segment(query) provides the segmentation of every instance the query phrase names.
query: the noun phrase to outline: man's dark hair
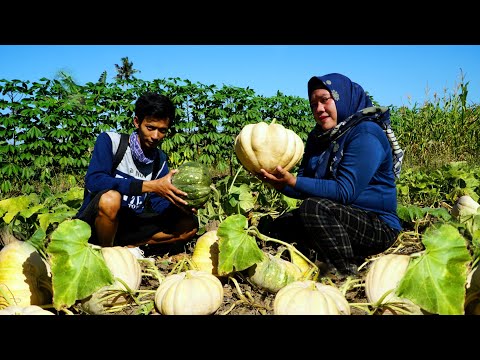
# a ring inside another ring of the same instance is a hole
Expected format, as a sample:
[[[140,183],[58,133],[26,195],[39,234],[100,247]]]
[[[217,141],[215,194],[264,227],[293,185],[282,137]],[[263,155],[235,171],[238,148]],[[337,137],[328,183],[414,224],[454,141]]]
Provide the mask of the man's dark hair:
[[[142,122],[146,116],[152,116],[156,118],[162,119],[167,118],[169,119],[169,127],[173,127],[175,120],[175,107],[171,100],[167,96],[151,92],[147,92],[140,96],[137,100],[135,104],[135,114],[138,118],[139,123],[143,123]]]

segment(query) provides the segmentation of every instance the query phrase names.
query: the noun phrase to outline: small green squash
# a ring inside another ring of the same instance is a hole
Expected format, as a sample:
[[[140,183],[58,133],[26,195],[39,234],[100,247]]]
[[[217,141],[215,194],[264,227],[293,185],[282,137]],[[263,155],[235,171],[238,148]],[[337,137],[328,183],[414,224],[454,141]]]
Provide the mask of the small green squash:
[[[201,208],[209,199],[211,192],[211,184],[212,182],[211,175],[207,167],[202,163],[194,161],[186,161],[178,167],[178,171],[172,178],[172,183],[174,186],[188,194],[185,199],[190,207],[197,208]]]
[[[285,286],[290,283],[302,279],[302,271],[299,266],[289,261],[280,258],[281,252],[274,256],[273,254],[265,253],[264,259],[260,262],[252,266],[248,270],[248,279],[255,285],[272,293],[276,293]]]

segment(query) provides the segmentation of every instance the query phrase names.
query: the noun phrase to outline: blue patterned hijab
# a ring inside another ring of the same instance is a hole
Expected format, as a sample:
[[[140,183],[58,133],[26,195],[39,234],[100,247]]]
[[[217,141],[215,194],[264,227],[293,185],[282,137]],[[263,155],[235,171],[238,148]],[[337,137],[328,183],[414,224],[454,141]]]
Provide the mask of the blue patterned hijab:
[[[335,141],[355,125],[362,121],[368,120],[377,122],[382,128],[386,134],[392,148],[393,160],[393,170],[396,177],[400,177],[401,165],[403,160],[404,154],[396,139],[390,124],[390,114],[388,108],[374,107],[372,101],[361,86],[342,74],[333,73],[321,76],[314,76],[308,82],[308,100],[310,101],[311,94],[315,90],[321,88],[328,90],[335,102],[337,113],[337,125],[333,128],[325,131],[317,123],[312,133],[317,137],[319,143],[328,145]],[[331,164],[331,168],[335,168],[343,154],[334,154],[333,159],[336,164]]]
[[[335,103],[337,110],[337,125],[344,121],[353,114],[365,108],[373,106],[372,102],[370,98],[359,84],[353,82],[346,76],[336,73],[333,73],[322,76],[316,76],[311,78],[308,83],[308,96],[309,102],[312,92],[317,89],[322,88],[328,90],[335,101]]]

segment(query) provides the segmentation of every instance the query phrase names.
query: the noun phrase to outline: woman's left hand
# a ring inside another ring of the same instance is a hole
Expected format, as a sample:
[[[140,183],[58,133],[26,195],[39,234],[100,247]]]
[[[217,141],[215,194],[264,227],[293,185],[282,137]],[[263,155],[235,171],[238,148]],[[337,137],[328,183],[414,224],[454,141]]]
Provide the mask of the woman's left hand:
[[[272,174],[268,172],[263,169],[260,169],[261,174],[257,177],[262,181],[271,184],[275,189],[280,190],[284,188],[287,185],[294,187],[296,183],[296,177],[292,174],[280,166],[276,166],[276,172]]]

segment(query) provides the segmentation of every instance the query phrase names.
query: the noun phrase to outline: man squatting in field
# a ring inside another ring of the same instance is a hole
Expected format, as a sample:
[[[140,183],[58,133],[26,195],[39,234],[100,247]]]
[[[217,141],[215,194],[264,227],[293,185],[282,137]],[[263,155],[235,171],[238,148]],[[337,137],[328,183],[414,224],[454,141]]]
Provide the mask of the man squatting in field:
[[[89,242],[103,247],[118,246],[136,247],[146,244],[162,244],[190,240],[198,231],[198,221],[196,217],[196,209],[187,209],[185,200],[180,197],[188,195],[171,184],[171,178],[178,170],[169,170],[167,156],[160,148],[160,144],[174,124],[175,118],[175,107],[168,97],[154,93],[145,93],[136,100],[133,124],[135,128],[129,136],[129,145],[122,160],[112,173],[114,155],[120,143],[120,134],[115,132],[103,132],[97,138],[85,178],[86,191],[84,201],[76,217],[89,223],[92,229],[92,235]],[[158,174],[151,175],[156,161],[159,169]]]

